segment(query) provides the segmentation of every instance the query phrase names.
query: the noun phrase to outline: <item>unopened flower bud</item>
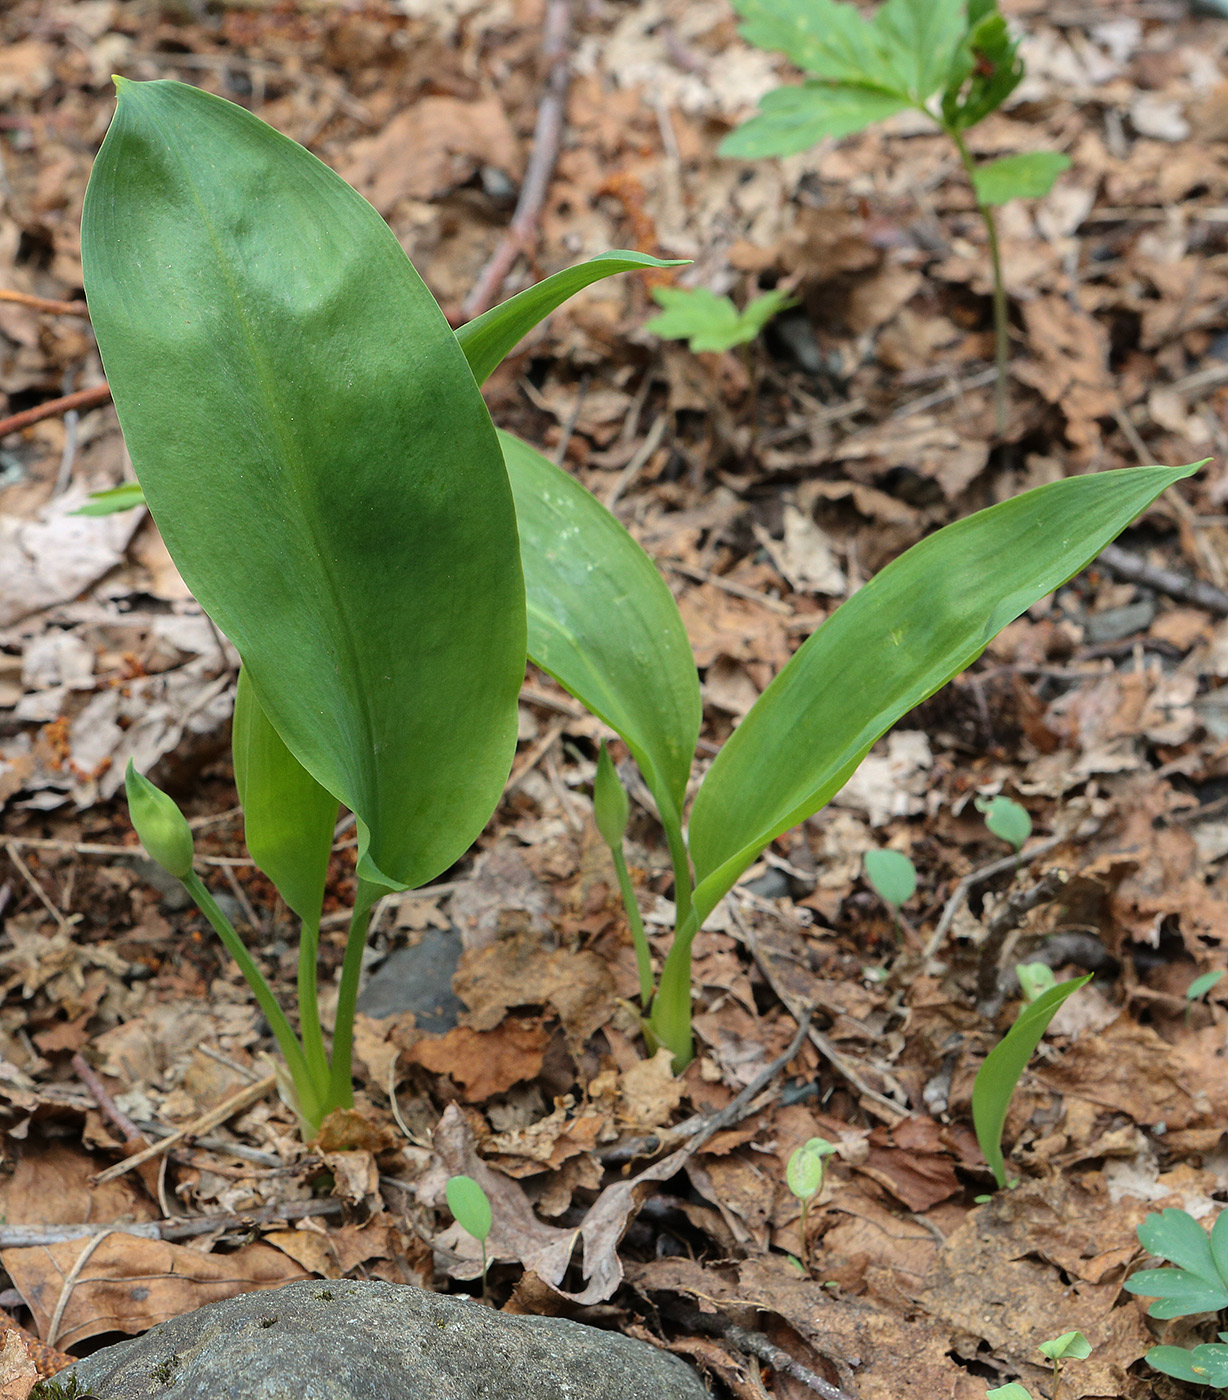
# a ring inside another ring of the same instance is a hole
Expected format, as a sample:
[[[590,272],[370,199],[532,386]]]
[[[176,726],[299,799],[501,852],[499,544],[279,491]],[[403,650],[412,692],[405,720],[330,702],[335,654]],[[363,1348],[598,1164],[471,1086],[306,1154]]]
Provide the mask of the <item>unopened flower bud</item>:
[[[182,880],[191,874],[194,850],[193,836],[187,821],[172,798],[135,770],[131,759],[127,767],[125,783],[131,821],[148,855],[167,872]]]

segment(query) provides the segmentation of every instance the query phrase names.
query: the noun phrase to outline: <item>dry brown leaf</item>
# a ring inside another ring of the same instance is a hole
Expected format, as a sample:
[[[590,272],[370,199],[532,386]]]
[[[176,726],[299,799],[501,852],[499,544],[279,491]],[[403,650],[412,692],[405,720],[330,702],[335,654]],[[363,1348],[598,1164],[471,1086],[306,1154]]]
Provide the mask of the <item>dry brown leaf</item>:
[[[39,1378],[39,1373],[20,1334],[13,1328],[6,1328],[0,1340],[0,1400],[25,1400]]]
[[[446,1074],[462,1087],[466,1102],[481,1102],[496,1094],[505,1092],[515,1084],[535,1078],[541,1071],[549,1034],[540,1023],[510,1018],[492,1030],[476,1031],[466,1027],[457,1027],[439,1037],[423,1037],[406,1054],[406,1059],[439,1074]]]
[[[115,1232],[105,1237],[91,1254],[72,1284],[55,1343],[65,1348],[98,1334],[115,1331],[137,1334],[162,1321],[214,1301],[257,1289],[273,1288],[310,1275],[279,1250],[257,1242],[227,1254],[203,1254],[199,1249]],[[45,1336],[68,1277],[91,1240],[76,1239],[52,1245],[0,1251],[0,1260],[31,1310],[39,1334]]]
[[[685,1083],[673,1073],[673,1053],[661,1047],[651,1059],[640,1061],[622,1074],[620,1089],[620,1116],[630,1128],[641,1131],[665,1125],[680,1103],[685,1091]]]

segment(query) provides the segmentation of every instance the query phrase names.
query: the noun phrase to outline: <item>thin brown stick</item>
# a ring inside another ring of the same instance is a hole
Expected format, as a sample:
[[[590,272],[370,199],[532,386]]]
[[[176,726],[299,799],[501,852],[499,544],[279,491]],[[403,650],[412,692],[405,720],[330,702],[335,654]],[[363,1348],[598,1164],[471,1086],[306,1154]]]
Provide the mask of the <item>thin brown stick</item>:
[[[11,289],[0,288],[0,302],[6,302],[27,307],[33,310],[55,315],[74,315],[84,317],[89,316],[85,301],[67,301],[45,298]]]
[[[143,1140],[143,1135],[131,1120],[116,1104],[112,1096],[83,1055],[78,1051],[72,1057],[71,1063],[74,1070],[96,1101],[101,1112],[120,1132],[127,1143]]]
[[[41,421],[73,410],[80,411],[100,406],[110,401],[112,395],[108,384],[104,384],[54,399],[0,420],[0,437],[22,430]]]
[[[1219,616],[1228,616],[1228,593],[1211,583],[1198,579],[1189,579],[1171,570],[1152,565],[1146,560],[1116,545],[1109,544],[1101,552],[1097,560],[1118,576],[1128,581],[1144,585],[1178,600],[1190,603]]]
[[[234,1094],[217,1106],[162,1140],[99,1173],[93,1180],[95,1184],[103,1184],[166,1152],[183,1140],[205,1133],[218,1126],[228,1118],[259,1101],[276,1085],[276,1075],[268,1075]]]
[[[71,922],[49,897],[17,850],[18,841],[9,837],[4,844],[9,857],[40,902],[56,922],[62,932],[67,932],[71,927]]]
[[[343,1209],[342,1202],[334,1198],[284,1202],[240,1214],[209,1215],[156,1221],[35,1225],[0,1225],[0,1249],[55,1245],[67,1241],[114,1233],[168,1241],[191,1238],[217,1231],[244,1229],[277,1221],[291,1221],[309,1217],[340,1215]]]
[[[480,315],[494,302],[519,255],[526,250],[535,233],[555,167],[563,133],[570,69],[568,48],[571,25],[571,0],[549,0],[543,24],[543,55],[548,71],[545,88],[538,110],[531,153],[510,226],[481,273],[461,308],[466,321]]]
[[[54,1348],[58,1335],[64,1312],[74,1290],[79,1276],[92,1255],[112,1231],[104,1230],[89,1240],[81,1251],[65,1278],[49,1323],[44,1344]]]

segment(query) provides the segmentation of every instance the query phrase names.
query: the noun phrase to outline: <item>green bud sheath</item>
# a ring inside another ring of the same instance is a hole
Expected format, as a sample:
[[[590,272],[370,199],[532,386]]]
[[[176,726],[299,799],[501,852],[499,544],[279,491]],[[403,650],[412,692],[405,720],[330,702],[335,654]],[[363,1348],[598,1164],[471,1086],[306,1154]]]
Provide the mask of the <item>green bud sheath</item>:
[[[594,815],[597,827],[604,840],[611,848],[620,850],[629,817],[629,799],[603,741],[600,747],[597,771],[594,783]]]
[[[182,880],[191,875],[194,850],[193,836],[187,821],[172,798],[135,770],[131,759],[127,767],[125,783],[131,821],[148,855],[170,874]]]

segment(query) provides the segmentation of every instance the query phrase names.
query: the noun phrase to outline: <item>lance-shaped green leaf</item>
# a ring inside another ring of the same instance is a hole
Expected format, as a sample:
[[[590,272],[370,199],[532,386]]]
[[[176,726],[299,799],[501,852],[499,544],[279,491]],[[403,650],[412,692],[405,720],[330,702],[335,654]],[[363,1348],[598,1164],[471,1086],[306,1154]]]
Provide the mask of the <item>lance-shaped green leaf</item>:
[[[1010,1102],[1019,1078],[1057,1011],[1067,998],[1092,979],[1088,975],[1056,985],[1023,1008],[1009,1031],[985,1059],[975,1079],[972,1097],[972,1109],[978,1142],[1000,1188],[1006,1185],[1005,1165],[1001,1145],[1001,1138]]]
[[[679,819],[702,717],[702,700],[690,645],[673,596],[651,560],[617,520],[582,485],[514,435],[500,432],[518,517],[528,606],[529,656],[625,740],[665,818]]]
[[[581,264],[561,271],[526,289],[460,327],[456,334],[479,384],[483,383],[522,338],[547,316],[579,291],[607,277],[624,272],[649,268],[666,268],[684,265],[686,260],[661,260],[646,254],[625,250],[615,250],[597,256]]]
[[[976,167],[971,174],[977,199],[982,205],[997,206],[1016,198],[1040,198],[1048,194],[1057,178],[1071,163],[1070,158],[1062,152],[1036,151],[1003,157]]]
[[[807,640],[756,703],[714,761],[694,802],[690,823],[690,843],[697,876],[696,912],[702,920],[766,844],[822,807],[848,779],[874,742],[905,714],[971,663],[1006,624],[1080,570],[1167,487],[1198,468],[1135,468],[1067,479],[1032,490],[945,527],[908,550],[852,596]]]
[[[511,763],[524,655],[523,589],[512,499],[497,439],[466,359],[438,308],[379,214],[326,166],[241,108],[176,82],[120,83],[119,106],[90,180],[83,217],[85,283],[95,332],[136,471],[173,559],[195,596],[236,645],[271,723],[312,777],[362,819],[361,871],[368,879],[405,886],[420,884],[456,861],[493,811]]]

